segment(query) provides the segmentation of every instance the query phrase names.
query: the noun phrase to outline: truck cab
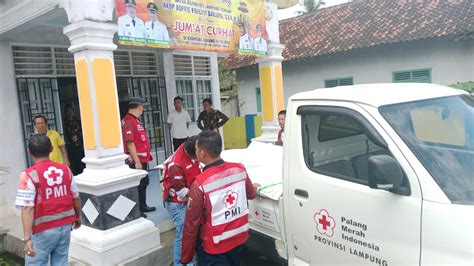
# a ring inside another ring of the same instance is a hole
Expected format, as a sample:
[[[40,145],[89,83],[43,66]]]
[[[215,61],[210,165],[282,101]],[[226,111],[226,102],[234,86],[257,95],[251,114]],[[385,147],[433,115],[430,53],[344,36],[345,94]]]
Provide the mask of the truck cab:
[[[282,199],[278,208],[280,230],[290,265],[422,265],[441,264],[472,265],[474,261],[474,104],[472,96],[457,90],[432,84],[372,84],[313,90],[292,96],[288,103],[283,152],[282,171]]]

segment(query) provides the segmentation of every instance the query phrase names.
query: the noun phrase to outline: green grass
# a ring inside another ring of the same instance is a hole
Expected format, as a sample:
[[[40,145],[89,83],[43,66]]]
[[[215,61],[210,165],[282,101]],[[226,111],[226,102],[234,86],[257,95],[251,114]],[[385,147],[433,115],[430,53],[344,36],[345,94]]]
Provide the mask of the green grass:
[[[0,253],[0,266],[11,266],[24,265],[24,260],[21,258],[20,258],[8,253]]]

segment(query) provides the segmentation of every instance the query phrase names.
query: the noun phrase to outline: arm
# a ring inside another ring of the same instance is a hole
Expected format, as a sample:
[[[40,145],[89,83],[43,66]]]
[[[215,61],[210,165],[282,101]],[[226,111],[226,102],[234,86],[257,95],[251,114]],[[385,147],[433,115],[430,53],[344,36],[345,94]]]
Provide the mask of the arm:
[[[142,169],[142,166],[138,156],[135,144],[134,145],[133,141],[130,141],[126,143],[128,150],[135,164],[135,169]]]
[[[82,224],[81,213],[81,202],[79,197],[75,197],[74,199],[73,197],[73,205],[76,216],[76,220],[73,225],[74,230],[75,229],[78,229],[81,225]]]
[[[190,194],[186,211],[185,221],[183,229],[182,246],[182,251],[181,260],[183,264],[192,261],[196,247],[198,234],[201,221],[204,211],[204,195],[194,182],[190,189]]]
[[[21,210],[21,217],[23,226],[24,238],[25,240],[28,239],[24,244],[24,250],[27,255],[31,256],[35,256],[35,250],[33,249],[33,245],[31,239],[33,222],[34,218],[34,206],[23,206]]]
[[[217,124],[218,129],[219,128],[223,126],[229,119],[226,115],[221,112],[217,110],[216,111],[216,115],[219,121]]]
[[[246,189],[247,199],[253,199],[255,198],[257,194],[257,190],[260,186],[260,185],[256,183],[254,185],[252,182],[248,176],[248,174],[245,183],[246,181]]]
[[[64,164],[68,166],[68,167],[70,166],[70,162],[69,160],[67,151],[65,145],[61,145],[63,146],[60,146],[60,150],[61,150],[64,162]]]
[[[76,217],[76,221],[73,224],[73,229],[77,229],[81,226],[82,222],[81,215],[81,203],[78,189],[76,184],[75,179],[72,174],[72,172],[69,168],[69,172],[71,177],[71,185],[70,190],[71,188],[71,193],[73,196],[73,206],[75,213]]]
[[[189,130],[189,126],[191,122],[191,119],[188,111],[186,111],[187,116],[186,119],[186,125]]]
[[[202,111],[199,115],[198,120],[196,122],[199,129],[204,130],[205,130],[201,122],[202,122],[203,118],[203,113]]]
[[[168,113],[167,121],[167,125],[168,129],[171,129],[172,125],[172,116],[171,118],[172,114],[171,112],[169,115]]]

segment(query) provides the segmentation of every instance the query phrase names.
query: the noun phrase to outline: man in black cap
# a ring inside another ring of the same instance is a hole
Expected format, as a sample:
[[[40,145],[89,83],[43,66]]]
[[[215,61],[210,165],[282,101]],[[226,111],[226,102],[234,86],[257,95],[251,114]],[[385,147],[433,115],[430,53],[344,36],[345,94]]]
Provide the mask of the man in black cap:
[[[152,157],[150,149],[150,143],[145,129],[138,118],[143,114],[144,108],[145,100],[138,98],[131,98],[128,105],[129,107],[128,112],[122,120],[122,130],[125,153],[129,155],[130,168],[148,170],[148,162],[152,160]],[[139,201],[139,207],[143,217],[147,216],[143,212],[151,212],[156,210],[156,208],[147,206],[146,201],[146,189],[149,183],[149,179],[148,175],[141,179],[138,187]]]
[[[168,31],[165,25],[159,21],[157,20],[157,16],[158,8],[156,4],[152,2],[151,2],[147,4],[148,13],[149,17],[150,20],[145,23],[145,38],[151,39],[164,42],[169,42],[169,36]]]
[[[126,14],[118,18],[118,35],[121,36],[140,38],[144,38],[144,22],[140,18],[136,16],[136,5],[135,0],[125,0],[126,10]]]

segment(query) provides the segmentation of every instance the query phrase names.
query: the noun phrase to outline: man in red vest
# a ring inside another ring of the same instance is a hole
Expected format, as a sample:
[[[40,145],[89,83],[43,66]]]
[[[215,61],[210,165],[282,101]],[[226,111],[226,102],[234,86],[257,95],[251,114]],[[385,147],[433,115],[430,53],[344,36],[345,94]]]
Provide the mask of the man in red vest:
[[[199,265],[240,265],[240,255],[243,245],[248,240],[248,207],[247,199],[252,199],[256,197],[258,184],[253,184],[248,176],[245,168],[242,164],[225,162],[221,159],[222,141],[219,133],[211,131],[203,131],[198,136],[196,147],[196,156],[205,166],[202,174],[198,175],[190,188],[190,192],[183,231],[182,257],[181,262],[185,264],[191,261],[197,245]],[[200,237],[201,243],[197,244],[198,232],[201,226],[201,233]]]
[[[145,129],[138,118],[143,114],[145,101],[139,98],[130,98],[128,105],[129,107],[128,112],[122,120],[122,130],[124,146],[124,152],[129,155],[129,164],[130,168],[148,170],[148,162],[152,160],[152,157],[150,149],[150,142]],[[149,207],[146,202],[146,189],[149,183],[149,176],[147,175],[141,179],[138,187],[139,207],[143,217],[147,217],[143,212],[152,212],[157,209],[154,207]]]
[[[189,188],[195,179],[201,172],[200,163],[195,156],[196,149],[195,148],[197,136],[191,136],[184,143],[180,145],[174,154],[164,163],[165,169],[163,175],[164,179],[163,184],[163,198],[166,208],[170,214],[176,226],[176,235],[174,243],[174,255],[173,257],[174,265],[180,265],[181,257],[182,233],[186,211],[186,205],[188,196]]]
[[[35,164],[21,173],[15,205],[22,207],[21,212],[24,236],[25,265],[47,265],[49,260],[51,265],[67,265],[71,231],[71,224],[75,230],[81,226],[81,204],[78,191],[71,170],[65,165],[50,161],[49,155],[52,150],[51,140],[45,135],[37,134],[31,137],[28,144],[28,150]]]
[[[274,144],[282,146],[283,144],[283,139],[285,126],[286,114],[286,110],[281,110],[278,114],[278,121],[280,128],[279,132],[278,133],[277,142]]]

